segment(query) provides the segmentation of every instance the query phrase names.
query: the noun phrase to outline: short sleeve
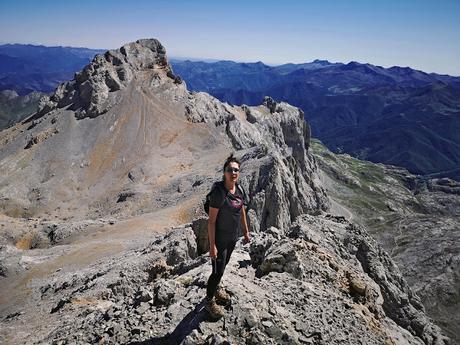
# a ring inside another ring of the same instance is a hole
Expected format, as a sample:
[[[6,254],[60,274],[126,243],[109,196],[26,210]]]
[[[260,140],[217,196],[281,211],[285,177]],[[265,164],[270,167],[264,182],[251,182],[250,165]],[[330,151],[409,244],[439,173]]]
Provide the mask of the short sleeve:
[[[215,208],[220,208],[223,202],[223,194],[219,187],[216,186],[212,191],[210,195],[210,201],[209,206]]]

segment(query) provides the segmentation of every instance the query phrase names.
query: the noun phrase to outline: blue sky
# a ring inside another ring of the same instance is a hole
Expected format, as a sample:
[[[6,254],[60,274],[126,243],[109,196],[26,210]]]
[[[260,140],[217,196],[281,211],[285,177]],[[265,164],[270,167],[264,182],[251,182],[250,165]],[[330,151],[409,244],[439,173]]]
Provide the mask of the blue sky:
[[[225,59],[240,61],[261,61],[271,64],[308,62],[318,58],[336,62],[360,61],[388,67],[395,65],[408,66],[426,71],[460,75],[460,0],[396,0],[376,1],[372,0],[296,1],[238,1],[201,0],[178,1],[89,1],[83,0],[75,2],[57,1],[20,1],[0,0],[0,43],[31,43],[49,45],[83,46],[93,48],[117,48],[123,44],[137,39],[150,37],[157,38],[165,45],[169,56],[178,57]]]

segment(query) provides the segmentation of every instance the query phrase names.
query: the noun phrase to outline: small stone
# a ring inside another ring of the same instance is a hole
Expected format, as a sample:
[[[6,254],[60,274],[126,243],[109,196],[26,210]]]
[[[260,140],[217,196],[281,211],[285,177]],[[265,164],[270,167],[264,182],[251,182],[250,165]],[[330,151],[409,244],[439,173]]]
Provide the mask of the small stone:
[[[140,306],[136,309],[137,313],[140,315],[144,314],[146,311],[150,309],[150,304],[146,302],[141,302]]]
[[[138,302],[147,302],[153,299],[153,295],[151,292],[144,288],[142,288],[139,292]]]
[[[347,277],[349,284],[350,292],[356,294],[364,296],[366,292],[366,285],[363,281],[363,280],[357,277],[355,273],[347,272]]]
[[[262,320],[262,324],[263,326],[269,328],[267,327],[272,327],[273,325],[273,323],[271,321],[267,320],[263,321]]]

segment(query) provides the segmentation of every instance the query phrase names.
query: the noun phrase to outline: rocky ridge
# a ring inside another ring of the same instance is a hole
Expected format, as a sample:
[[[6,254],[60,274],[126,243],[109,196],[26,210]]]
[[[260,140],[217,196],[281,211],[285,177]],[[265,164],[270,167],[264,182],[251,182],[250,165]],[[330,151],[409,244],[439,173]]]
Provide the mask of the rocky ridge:
[[[351,344],[446,344],[450,342],[427,317],[418,297],[413,293],[388,255],[368,236],[363,228],[328,213],[329,201],[318,175],[317,162],[309,151],[310,131],[300,110],[285,103],[266,98],[259,107],[232,107],[204,93],[189,93],[182,82],[174,76],[167,62],[164,49],[157,40],[140,40],[98,57],[72,81],[60,86],[35,116],[3,134],[0,163],[12,162],[19,149],[25,151],[35,150],[35,158],[52,145],[63,150],[58,155],[68,154],[69,147],[80,150],[82,165],[79,170],[70,172],[80,188],[71,196],[81,205],[81,219],[111,217],[118,221],[138,216],[140,212],[159,212],[179,204],[198,211],[178,220],[189,219],[184,225],[174,227],[145,245],[145,237],[127,250],[102,257],[78,270],[65,266],[28,280],[26,298],[18,304],[5,303],[2,309],[2,335],[4,341],[60,344],[73,343],[156,343],[209,344],[242,343],[338,344],[344,341]],[[222,158],[233,149],[241,159],[243,171],[241,182],[250,196],[248,214],[253,240],[249,248],[238,247],[225,276],[225,286],[233,298],[225,317],[217,322],[208,322],[202,309],[205,284],[210,268],[206,252],[206,218],[200,217],[201,201],[212,181],[220,177]],[[111,165],[85,158],[102,149],[100,141],[91,139],[90,127],[113,136],[111,126],[117,126],[117,122],[125,124],[114,133],[123,145],[114,144],[120,151],[111,150]],[[58,123],[61,127],[56,133],[26,149],[27,136],[20,129],[35,123],[29,131],[40,133]],[[90,186],[104,197],[113,196],[95,213],[87,197],[85,186]],[[140,133],[129,129],[132,116],[134,123],[148,122],[143,129],[152,131],[138,144],[136,136],[125,142],[122,134]],[[40,249],[38,268],[45,266],[56,256],[64,256],[58,245]],[[5,287],[21,278],[21,272],[9,275],[9,267],[3,267]],[[12,248],[5,236],[1,249],[20,257],[24,252]],[[166,175],[159,167],[170,169],[179,163],[186,167]],[[39,191],[60,197],[42,181]],[[87,141],[75,147],[69,144],[82,134]],[[20,191],[10,189],[7,202],[19,197]],[[180,134],[173,133],[165,142],[161,136],[176,128]],[[42,174],[47,160],[35,161]],[[61,184],[70,173],[62,171],[63,178],[52,182]],[[102,191],[105,181],[110,181],[111,190]],[[38,221],[35,232],[46,233]],[[38,208],[34,216],[43,217],[43,209]],[[118,87],[109,80],[120,80]],[[59,138],[67,144],[59,146]],[[59,245],[64,238],[56,237]]]
[[[240,245],[231,260],[223,284],[232,297],[232,303],[226,306],[226,317],[216,322],[210,322],[203,309],[203,296],[210,271],[210,264],[206,253],[201,253],[196,241],[196,232],[201,230],[197,222],[173,229],[166,235],[156,238],[148,245],[126,253],[114,260],[89,267],[78,274],[55,274],[51,281],[36,281],[33,287],[44,311],[50,313],[51,324],[36,335],[37,343],[63,344],[68,343],[215,344],[241,343],[252,344],[338,344],[344,341],[351,344],[443,344],[448,342],[426,317],[419,299],[412,293],[392,261],[362,229],[338,217],[301,215],[286,232],[271,226],[266,232],[255,233],[249,249]],[[4,324],[7,328],[23,315],[15,313],[7,316]]]

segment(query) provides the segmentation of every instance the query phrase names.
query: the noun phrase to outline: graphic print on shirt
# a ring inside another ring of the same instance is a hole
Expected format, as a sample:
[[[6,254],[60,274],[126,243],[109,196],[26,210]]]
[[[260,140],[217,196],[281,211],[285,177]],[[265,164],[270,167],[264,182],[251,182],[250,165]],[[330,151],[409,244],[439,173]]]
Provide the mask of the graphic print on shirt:
[[[231,198],[230,201],[230,205],[234,208],[236,209],[240,209],[242,207],[243,203],[242,199],[238,197],[236,198]]]

